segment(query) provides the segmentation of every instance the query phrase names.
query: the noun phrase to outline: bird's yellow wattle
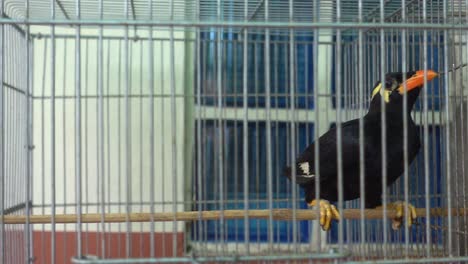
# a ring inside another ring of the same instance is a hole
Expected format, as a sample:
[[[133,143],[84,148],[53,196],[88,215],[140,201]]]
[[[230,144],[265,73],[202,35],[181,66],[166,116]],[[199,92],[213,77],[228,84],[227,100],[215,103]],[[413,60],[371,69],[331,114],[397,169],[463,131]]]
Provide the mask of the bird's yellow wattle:
[[[374,89],[372,92],[372,93],[371,97],[373,98],[380,90],[381,87],[381,83],[379,83]]]
[[[372,92],[372,94],[371,98],[375,98],[374,97],[377,93],[381,92],[381,96],[383,96],[385,102],[388,103],[390,100],[390,93],[392,92],[385,89],[380,89],[382,88],[382,84],[380,82],[374,89]],[[382,92],[380,91],[383,90]]]

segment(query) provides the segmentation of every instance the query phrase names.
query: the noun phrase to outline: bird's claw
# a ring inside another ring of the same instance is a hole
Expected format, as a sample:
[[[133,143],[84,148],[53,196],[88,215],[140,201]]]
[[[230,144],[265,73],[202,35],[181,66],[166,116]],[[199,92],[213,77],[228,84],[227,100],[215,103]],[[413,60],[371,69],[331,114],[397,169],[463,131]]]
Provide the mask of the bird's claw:
[[[416,216],[417,218],[416,210],[414,206],[408,203],[401,201],[397,201],[389,204],[388,207],[396,211],[396,215],[392,220],[392,227],[394,230],[398,230],[402,225],[405,213],[405,208],[407,205],[409,214],[407,217],[407,227],[411,227],[413,223],[416,223]]]
[[[325,232],[329,230],[331,225],[331,221],[334,219],[338,221],[340,220],[340,215],[336,207],[328,201],[326,200],[314,200],[308,204],[310,207],[314,207],[318,204],[320,208],[320,224],[322,228]]]

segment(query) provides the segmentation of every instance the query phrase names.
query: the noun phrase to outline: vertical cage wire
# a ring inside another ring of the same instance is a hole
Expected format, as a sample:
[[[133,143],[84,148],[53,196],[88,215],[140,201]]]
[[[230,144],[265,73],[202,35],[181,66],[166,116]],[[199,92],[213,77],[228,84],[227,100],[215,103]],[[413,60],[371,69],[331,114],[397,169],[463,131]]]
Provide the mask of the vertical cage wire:
[[[82,209],[82,141],[81,137],[82,133],[81,122],[81,55],[81,27],[77,25],[75,33],[75,88],[75,107],[74,111],[75,115],[75,161],[75,184],[76,188],[75,192],[77,220],[76,227],[77,231],[76,238],[76,252],[77,256],[83,256],[82,245],[82,223],[81,219],[83,210]],[[80,1],[76,0],[76,17],[79,19],[81,15],[80,8]]]
[[[0,258],[3,263],[5,260],[6,247],[5,246],[5,233],[4,217],[5,213],[6,203],[4,202],[6,197],[5,192],[5,183],[6,181],[4,171],[4,151],[5,148],[4,143],[4,129],[5,125],[4,118],[4,93],[2,88],[2,92],[0,94],[0,123],[1,121],[0,140],[1,146],[0,167],[2,174],[0,188],[1,193],[0,194],[1,200],[0,205],[0,209],[2,220],[2,224],[0,227]],[[0,29],[0,68],[1,66],[0,75],[0,81],[3,89],[4,75],[4,30],[5,26],[3,24]],[[4,12],[4,4],[3,0],[0,3],[0,12],[3,16]]]

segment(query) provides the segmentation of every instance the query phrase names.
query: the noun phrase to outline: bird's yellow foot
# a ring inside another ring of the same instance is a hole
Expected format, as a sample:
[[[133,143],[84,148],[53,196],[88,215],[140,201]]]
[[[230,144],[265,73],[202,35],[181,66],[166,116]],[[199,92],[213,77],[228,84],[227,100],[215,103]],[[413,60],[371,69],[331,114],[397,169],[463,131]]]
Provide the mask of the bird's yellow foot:
[[[416,222],[416,218],[417,216],[415,207],[412,205],[403,201],[398,201],[388,204],[388,208],[396,211],[396,215],[392,220],[392,227],[394,230],[398,230],[401,226],[404,218],[405,211],[405,207],[408,206],[408,210],[409,214],[407,217],[408,228],[409,227],[414,223]]]
[[[338,222],[340,219],[340,215],[336,207],[328,201],[326,200],[314,200],[308,204],[310,207],[314,207],[318,204],[320,208],[320,224],[322,228],[324,231],[328,231],[330,228],[332,219],[336,219]]]

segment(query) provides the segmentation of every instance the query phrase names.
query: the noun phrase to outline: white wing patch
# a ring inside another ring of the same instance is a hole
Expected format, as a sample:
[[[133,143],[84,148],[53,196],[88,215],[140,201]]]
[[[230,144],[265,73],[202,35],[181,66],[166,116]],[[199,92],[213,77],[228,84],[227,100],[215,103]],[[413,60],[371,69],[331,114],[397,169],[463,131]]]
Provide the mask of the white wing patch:
[[[311,178],[315,177],[315,175],[310,173],[310,167],[309,162],[302,162],[304,163],[299,163],[299,167],[300,167],[303,173],[304,174],[300,176],[304,177]]]

